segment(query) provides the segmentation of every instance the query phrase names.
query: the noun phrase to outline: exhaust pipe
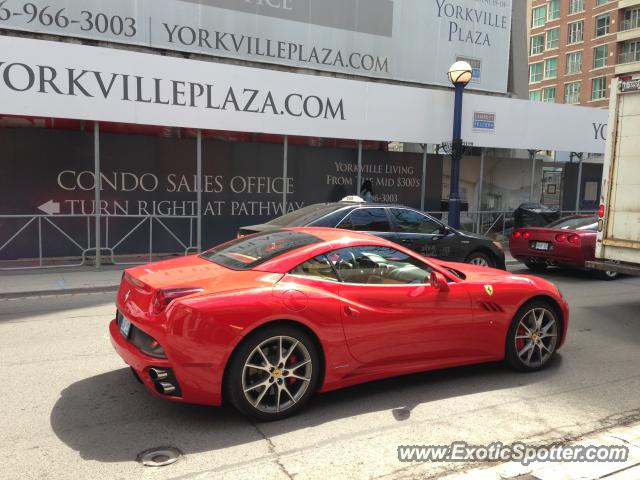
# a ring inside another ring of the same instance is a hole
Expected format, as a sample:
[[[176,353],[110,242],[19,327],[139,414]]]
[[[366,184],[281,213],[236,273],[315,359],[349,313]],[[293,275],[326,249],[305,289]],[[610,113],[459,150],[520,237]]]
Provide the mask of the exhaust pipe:
[[[166,382],[158,382],[157,381],[156,386],[160,393],[167,394],[171,394],[175,392],[176,388],[173,384]]]
[[[157,368],[153,367],[149,369],[149,375],[151,379],[155,381],[167,379],[168,375],[167,371]]]

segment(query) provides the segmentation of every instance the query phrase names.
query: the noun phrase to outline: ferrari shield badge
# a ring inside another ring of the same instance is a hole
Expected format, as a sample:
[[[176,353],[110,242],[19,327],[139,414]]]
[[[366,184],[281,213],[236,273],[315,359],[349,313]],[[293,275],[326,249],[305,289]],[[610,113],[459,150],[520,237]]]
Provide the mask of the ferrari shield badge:
[[[494,291],[493,286],[491,285],[484,285],[485,290],[488,295],[491,296],[493,295]]]

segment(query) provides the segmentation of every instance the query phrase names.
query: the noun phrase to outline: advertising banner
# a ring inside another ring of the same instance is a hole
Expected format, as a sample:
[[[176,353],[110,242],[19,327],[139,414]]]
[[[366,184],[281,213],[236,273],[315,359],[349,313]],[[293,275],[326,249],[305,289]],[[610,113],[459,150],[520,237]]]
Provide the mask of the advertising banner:
[[[181,0],[30,0],[2,0],[0,4],[0,28],[37,32],[137,45],[266,63],[435,85],[448,85],[446,74],[450,65],[460,59],[468,60],[474,68],[473,89],[505,93],[507,86],[511,27],[512,0]]]
[[[94,224],[91,216],[96,213],[93,132],[16,128],[0,128],[0,145],[3,161],[0,165],[0,247],[0,260],[37,257],[41,246],[44,257],[78,256],[94,242]],[[314,203],[337,201],[357,192],[357,150],[293,145],[289,148],[288,175],[283,179],[283,145],[247,143],[202,139],[203,177],[202,185],[203,247],[209,247],[235,237],[239,227],[263,223],[283,214]],[[166,138],[141,135],[102,133],[100,137],[101,174],[99,179],[102,234],[101,245],[116,256],[145,253],[184,252],[186,246],[194,246],[197,212],[196,139]],[[402,204],[420,208],[423,155],[408,153],[364,151],[362,179],[371,180],[376,201]],[[442,159],[429,156],[427,206],[439,205],[442,177]],[[37,214],[47,216],[31,223],[12,240],[13,236]],[[288,203],[283,207],[282,198],[286,191]]]
[[[451,138],[453,95],[450,91],[410,87],[297,74],[118,50],[0,36],[0,113],[193,128],[351,139],[439,144]],[[464,139],[479,147],[533,149],[603,153],[607,129],[607,111],[602,109],[535,102],[468,93],[464,98],[462,134]]]

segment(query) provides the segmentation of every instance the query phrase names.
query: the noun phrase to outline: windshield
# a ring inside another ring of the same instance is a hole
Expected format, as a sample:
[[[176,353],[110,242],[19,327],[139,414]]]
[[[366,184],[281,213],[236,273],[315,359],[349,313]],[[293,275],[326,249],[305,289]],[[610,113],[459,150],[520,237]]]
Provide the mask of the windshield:
[[[577,230],[596,230],[598,221],[596,217],[575,216],[571,217],[567,217],[556,221],[549,224],[546,228],[564,229]]]
[[[269,224],[281,226],[305,226],[317,219],[329,213],[333,212],[337,208],[335,204],[313,204],[294,211],[267,222]]]
[[[273,232],[261,233],[244,237],[221,245],[203,253],[202,258],[234,270],[249,270],[265,262],[290,251],[316,243],[320,242],[320,239],[309,234],[293,231],[281,230]]]

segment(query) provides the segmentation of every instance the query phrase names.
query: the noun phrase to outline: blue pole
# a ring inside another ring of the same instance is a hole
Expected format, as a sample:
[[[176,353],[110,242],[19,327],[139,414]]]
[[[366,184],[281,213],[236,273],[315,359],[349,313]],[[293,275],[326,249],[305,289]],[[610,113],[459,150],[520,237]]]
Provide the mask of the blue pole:
[[[463,93],[465,85],[461,84],[455,84],[455,94],[452,147],[451,158],[451,169],[450,190],[449,203],[448,222],[451,227],[456,229],[460,228],[460,202],[459,187],[460,165],[460,158],[462,154],[461,128],[462,118],[462,107]]]

